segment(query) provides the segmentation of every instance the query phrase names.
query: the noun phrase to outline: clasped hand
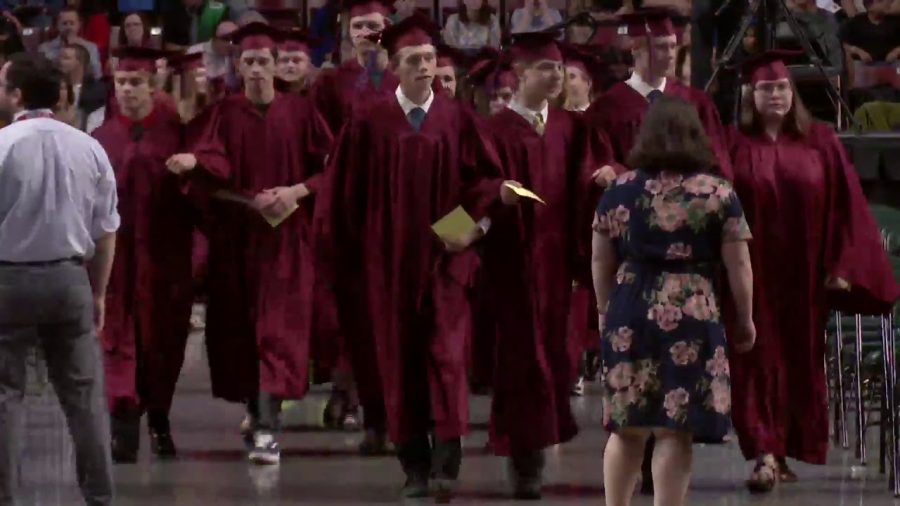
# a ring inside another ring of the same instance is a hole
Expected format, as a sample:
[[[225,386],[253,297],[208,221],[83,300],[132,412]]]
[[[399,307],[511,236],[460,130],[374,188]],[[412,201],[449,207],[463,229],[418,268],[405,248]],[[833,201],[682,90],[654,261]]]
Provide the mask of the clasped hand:
[[[253,207],[263,215],[273,218],[277,218],[282,216],[291,211],[297,204],[301,200],[310,194],[305,185],[300,185],[289,187],[277,187],[264,190],[255,196],[253,203]]]

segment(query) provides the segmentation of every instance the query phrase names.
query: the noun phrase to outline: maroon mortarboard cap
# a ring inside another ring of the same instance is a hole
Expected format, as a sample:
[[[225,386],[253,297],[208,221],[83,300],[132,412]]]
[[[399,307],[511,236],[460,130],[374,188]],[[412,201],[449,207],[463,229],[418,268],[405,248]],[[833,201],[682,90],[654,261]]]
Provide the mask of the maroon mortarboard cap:
[[[442,43],[436,44],[437,54],[437,60],[436,67],[463,67],[465,64],[465,55],[457,49]]]
[[[512,43],[510,48],[511,56],[515,61],[520,61],[531,62],[543,60],[557,61],[562,62],[563,58],[558,41],[559,34],[558,31],[553,31],[545,32],[531,32],[512,35]]]
[[[439,32],[439,28],[431,18],[417,12],[398,23],[387,27],[382,32],[369,36],[370,40],[379,44],[392,56],[404,48],[434,43],[436,36]]]
[[[260,22],[252,22],[239,28],[228,36],[228,40],[240,48],[241,53],[248,50],[269,49],[274,49],[276,46],[276,41],[279,33],[278,29],[268,24]]]
[[[378,13],[387,16],[394,12],[393,1],[389,0],[345,0],[344,5],[344,9],[348,11],[350,19],[360,16],[363,16],[374,13]]]
[[[790,71],[788,70],[786,62],[792,61],[803,55],[803,51],[779,50],[769,50],[752,57],[741,64],[741,76],[747,82],[753,84],[763,81],[773,81],[791,77]]]
[[[474,85],[485,88],[490,93],[500,88],[508,87],[514,90],[518,88],[518,80],[515,74],[511,69],[507,53],[502,54],[494,49],[486,48],[479,53],[478,58],[472,66],[467,74],[467,81]]]
[[[135,46],[124,46],[114,49],[111,55],[117,58],[116,70],[126,72],[135,72],[144,71],[152,73],[156,73],[156,62],[160,59],[173,57],[173,53],[169,51],[145,47]]]
[[[595,82],[602,79],[603,75],[608,71],[608,66],[601,56],[594,54],[595,47],[586,45],[563,44],[561,48],[563,52],[564,60],[567,67],[575,67],[581,70],[589,78]]]
[[[196,52],[192,53],[182,53],[174,56],[168,59],[168,63],[175,73],[179,74],[202,67],[204,64],[202,52]]]
[[[663,8],[647,8],[635,10],[634,12],[624,14],[619,18],[627,28],[627,35],[631,37],[641,37],[645,36],[654,37],[662,37],[670,35],[677,35],[676,23],[673,19],[678,16],[672,10]]]
[[[300,26],[299,10],[292,8],[260,8],[256,10],[273,26],[282,29],[289,29]]]
[[[280,35],[277,44],[277,50],[285,52],[303,52],[309,55],[311,54],[311,48],[314,44],[312,39],[309,36],[306,31],[300,29],[284,30]]]

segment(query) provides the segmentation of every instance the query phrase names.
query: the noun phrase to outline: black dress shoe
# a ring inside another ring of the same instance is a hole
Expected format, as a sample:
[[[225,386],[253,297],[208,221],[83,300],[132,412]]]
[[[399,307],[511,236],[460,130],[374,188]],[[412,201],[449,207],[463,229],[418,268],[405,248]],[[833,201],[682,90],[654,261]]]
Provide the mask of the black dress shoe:
[[[177,453],[176,447],[170,433],[158,433],[150,432],[150,440],[151,450],[153,454],[160,458],[172,458],[176,457]]]
[[[129,413],[124,415],[111,417],[111,451],[113,461],[118,464],[128,464],[137,462],[140,443],[140,417],[132,413]]]
[[[426,474],[422,473],[412,473],[407,475],[407,480],[401,492],[402,497],[407,499],[424,498],[429,496],[429,482]]]
[[[138,446],[127,442],[120,438],[113,438],[111,443],[112,457],[113,462],[117,464],[132,464],[137,462],[138,452]]]
[[[543,451],[537,449],[536,451],[520,453],[512,457],[508,460],[508,470],[510,479],[513,489],[513,497],[517,500],[542,500],[544,458]]]

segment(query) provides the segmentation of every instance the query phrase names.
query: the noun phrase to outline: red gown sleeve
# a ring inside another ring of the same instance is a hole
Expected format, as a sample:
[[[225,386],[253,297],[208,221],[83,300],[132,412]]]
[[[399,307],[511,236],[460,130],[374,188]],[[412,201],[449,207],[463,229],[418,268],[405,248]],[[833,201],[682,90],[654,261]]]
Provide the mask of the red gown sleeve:
[[[310,118],[307,130],[306,151],[308,158],[308,165],[315,173],[303,182],[312,195],[321,192],[324,175],[324,167],[329,153],[334,141],[331,131],[325,120],[313,106],[309,108]]]
[[[825,124],[814,124],[809,137],[821,156],[827,172],[829,211],[826,221],[826,238],[825,255],[826,275],[846,280],[851,286],[849,291],[829,291],[829,303],[835,309],[851,313],[872,314],[883,314],[889,312],[900,294],[889,260],[883,246],[880,230],[870,210],[855,170],[833,129]]]
[[[189,130],[194,129],[198,132],[195,139],[191,139],[193,145],[188,147],[197,159],[197,165],[195,169],[185,176],[182,185],[182,190],[200,209],[205,210],[209,209],[209,202],[213,194],[218,190],[229,187],[232,170],[222,137],[224,126],[222,107],[219,105],[210,110],[208,115],[202,115],[196,119],[202,119],[202,123],[193,124]]]
[[[493,208],[500,204],[499,198],[501,186],[504,180],[499,157],[485,130],[485,124],[476,117],[474,112],[463,108],[463,129],[461,134],[463,138],[460,147],[461,174],[464,187],[463,196],[463,206],[476,221],[492,213]]]

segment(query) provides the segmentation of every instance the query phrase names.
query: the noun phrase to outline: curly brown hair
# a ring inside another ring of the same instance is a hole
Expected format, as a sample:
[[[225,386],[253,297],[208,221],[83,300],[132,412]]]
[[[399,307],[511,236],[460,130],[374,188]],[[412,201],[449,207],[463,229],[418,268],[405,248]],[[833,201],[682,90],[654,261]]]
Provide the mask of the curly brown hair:
[[[627,166],[653,173],[665,170],[680,173],[704,172],[719,173],[719,165],[696,109],[693,105],[679,98],[663,96],[651,106],[643,121],[634,146],[627,159]]]

